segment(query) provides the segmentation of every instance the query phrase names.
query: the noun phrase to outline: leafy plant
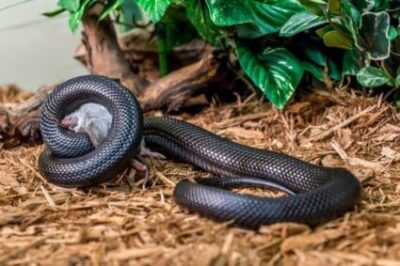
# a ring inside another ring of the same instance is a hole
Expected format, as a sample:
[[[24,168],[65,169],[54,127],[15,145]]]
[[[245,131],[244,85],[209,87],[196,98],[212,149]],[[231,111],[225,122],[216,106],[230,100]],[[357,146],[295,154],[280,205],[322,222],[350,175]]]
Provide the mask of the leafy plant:
[[[400,0],[288,0],[284,1],[272,0],[147,0],[59,0],[60,10],[46,14],[50,16],[66,11],[70,13],[69,25],[72,31],[76,30],[85,12],[95,4],[103,5],[100,20],[112,14],[126,13],[126,3],[135,2],[162,31],[158,35],[160,52],[166,52],[174,46],[191,39],[194,35],[183,34],[176,29],[177,18],[184,22],[190,22],[199,35],[212,45],[225,47],[237,56],[240,65],[247,76],[266,96],[277,108],[283,108],[306,73],[323,82],[327,78],[338,80],[346,76],[354,76],[356,81],[362,86],[369,87],[387,86],[396,88],[400,86],[400,27]],[[184,18],[175,15],[173,10],[180,10]]]

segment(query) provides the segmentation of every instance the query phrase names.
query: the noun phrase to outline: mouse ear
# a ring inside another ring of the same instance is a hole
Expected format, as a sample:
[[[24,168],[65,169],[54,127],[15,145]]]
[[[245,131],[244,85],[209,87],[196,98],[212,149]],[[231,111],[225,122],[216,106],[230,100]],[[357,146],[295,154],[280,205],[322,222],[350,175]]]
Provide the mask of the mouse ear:
[[[108,130],[106,125],[98,120],[99,119],[90,119],[86,124],[85,128],[85,132],[88,136],[91,142],[95,148],[96,148],[102,144],[106,138],[108,134]]]

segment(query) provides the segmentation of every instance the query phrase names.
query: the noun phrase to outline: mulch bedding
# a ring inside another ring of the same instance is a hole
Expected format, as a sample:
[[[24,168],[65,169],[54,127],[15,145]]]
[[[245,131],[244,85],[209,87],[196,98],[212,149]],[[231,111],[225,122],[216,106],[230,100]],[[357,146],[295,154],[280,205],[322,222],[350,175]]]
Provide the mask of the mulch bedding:
[[[337,219],[314,228],[292,223],[284,223],[265,226],[256,231],[242,229],[226,223],[218,223],[188,212],[175,204],[172,195],[175,184],[183,178],[191,178],[203,174],[187,165],[169,161],[147,160],[151,166],[151,182],[146,188],[142,188],[142,178],[130,168],[106,184],[85,190],[59,188],[46,182],[37,169],[37,159],[45,146],[38,144],[22,144],[10,148],[0,144],[0,264],[11,265],[27,264],[32,265],[195,265],[400,265],[400,144],[400,116],[394,107],[383,101],[381,97],[366,97],[347,90],[314,90],[288,105],[284,111],[279,111],[254,96],[229,104],[210,106],[194,116],[183,113],[180,117],[236,142],[259,148],[284,152],[313,163],[328,166],[344,166],[351,170],[362,183],[363,197],[354,210]],[[26,99],[27,95],[6,85],[2,90],[0,101],[7,102]],[[260,194],[259,190],[248,190],[241,191]]]

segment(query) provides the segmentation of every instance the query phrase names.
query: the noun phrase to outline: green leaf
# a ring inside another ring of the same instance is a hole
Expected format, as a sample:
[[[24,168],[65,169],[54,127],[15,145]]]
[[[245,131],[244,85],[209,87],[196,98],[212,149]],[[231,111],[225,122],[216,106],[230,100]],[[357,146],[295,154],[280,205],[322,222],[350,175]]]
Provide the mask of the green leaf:
[[[169,6],[173,1],[174,0],[137,0],[138,4],[142,7],[153,22],[159,22],[165,13]]]
[[[326,4],[326,2],[322,1],[304,0],[299,0],[299,1],[309,12],[320,16],[324,15],[323,9],[324,11]]]
[[[307,12],[301,12],[294,15],[281,27],[280,32],[280,36],[286,37],[290,37],[296,34],[317,26],[322,25],[328,22],[326,18],[326,17],[314,15]]]
[[[264,24],[268,24],[277,28],[275,32],[278,32],[280,27],[284,25],[290,17],[299,12],[304,11],[304,8],[299,4],[297,0],[288,0],[284,1],[272,0],[264,3],[256,1],[249,1],[250,5],[249,7],[253,12],[254,20],[262,31]]]
[[[335,80],[340,80],[341,76],[341,74],[340,70],[339,70],[337,65],[334,60],[330,59],[327,59],[328,76],[332,79]]]
[[[298,59],[287,50],[283,48],[267,49],[262,54],[257,54],[250,50],[249,48],[238,43],[237,46],[237,52],[240,64],[242,68],[247,75],[262,91],[273,104],[277,108],[282,109],[292,95],[302,78],[304,70]]]
[[[389,41],[393,41],[394,40],[399,36],[399,32],[398,31],[394,26],[390,26],[389,29],[388,35]]]
[[[210,17],[214,24],[221,26],[229,26],[246,23],[252,22],[254,21],[252,11],[248,7],[247,3],[240,0],[228,0],[230,1],[222,0],[205,0],[206,3],[210,12]]]
[[[318,80],[323,82],[324,80],[324,71],[322,67],[318,66],[317,65],[310,62],[304,61],[302,61],[302,65],[304,68],[304,70],[310,73]]]
[[[335,30],[335,26],[334,28],[333,26],[329,24],[325,26],[316,30],[317,35],[322,39],[323,39],[323,36],[327,33],[333,30]]]
[[[398,87],[396,88],[400,87],[400,67],[398,67],[396,73],[395,83],[395,87]]]
[[[216,46],[220,45],[220,32],[218,27],[211,21],[209,12],[205,3],[201,0],[185,0],[185,4],[187,11],[189,19],[193,25],[204,39],[210,43]]]
[[[383,11],[388,9],[389,7],[389,0],[374,0],[374,11],[377,12]],[[397,2],[395,1],[390,1],[393,2]]]
[[[69,18],[68,22],[70,29],[73,33],[75,33],[79,25],[82,18],[83,14],[82,12],[76,12],[72,14],[71,14]]]
[[[71,12],[75,12],[79,10],[80,6],[80,0],[59,0],[58,3],[59,6]]]
[[[360,13],[354,5],[348,0],[341,0],[341,20],[345,27],[349,32],[354,40],[358,40],[358,28],[360,24]]]
[[[372,66],[368,66],[363,68],[357,73],[356,77],[359,84],[365,87],[368,87],[372,88],[381,86],[389,82],[391,80],[390,79],[383,70]]]
[[[329,0],[328,3],[328,14],[333,15],[339,15],[341,10],[340,1],[341,0]]]
[[[279,30],[277,28],[273,26],[266,23],[263,26],[263,27],[262,31],[257,23],[247,23],[245,24],[237,25],[235,26],[238,37],[245,39],[254,39],[271,33],[275,33]]]
[[[77,29],[85,12],[89,6],[97,2],[97,0],[83,0],[83,2],[82,4],[76,12],[72,13],[71,14],[69,18],[69,26],[72,32],[74,33]]]
[[[303,42],[299,42],[299,48],[297,49],[302,49],[302,50],[304,54],[308,59],[310,61],[319,66],[324,67],[325,67],[326,63],[326,55],[320,48],[320,43],[311,40],[307,40]]]
[[[106,5],[101,12],[99,17],[99,21],[101,21],[104,19],[114,11],[121,7],[123,3],[123,0],[110,0],[112,1],[108,1]]]
[[[309,2],[312,2],[318,4],[326,4],[326,1],[322,0],[309,0]]]
[[[328,47],[333,47],[345,49],[351,49],[353,46],[353,42],[351,36],[350,36],[339,30],[332,30],[324,35],[323,38],[324,44]]]
[[[343,58],[342,65],[342,75],[356,75],[359,71],[361,67],[360,66],[360,55],[358,50],[356,49],[351,49],[353,50],[349,50],[345,51]]]
[[[375,0],[354,0],[354,5],[362,12],[370,11],[374,8],[375,2]]]
[[[296,41],[296,46],[292,46],[293,51],[296,51],[296,55],[304,60],[306,58],[307,62],[309,62],[315,65],[314,69],[313,75],[318,79],[322,81],[326,76],[326,70],[328,77],[334,80],[337,80],[341,78],[341,74],[337,65],[336,60],[338,56],[334,53],[327,53],[327,49],[322,49],[323,45],[322,45],[320,40],[318,39],[301,38]],[[310,68],[306,69],[306,67],[304,68],[310,72]],[[321,73],[314,73],[318,70]]]
[[[49,17],[53,17],[58,15],[66,11],[66,9],[65,8],[61,8],[53,11],[42,13],[42,15]]]
[[[369,52],[370,58],[374,60],[383,60],[389,57],[390,53],[391,44],[389,38],[390,17],[387,12],[382,12],[376,13],[368,12],[361,15],[361,26],[359,32],[363,42],[358,42],[358,45]]]
[[[259,33],[256,37],[262,36],[268,34],[275,33],[279,32],[280,28],[296,13],[304,10],[302,6],[301,7],[297,1],[289,0],[284,1],[270,1],[267,3],[263,3],[255,1],[249,1],[249,9],[253,11],[254,22],[257,26]]]
[[[210,17],[214,24],[223,27],[232,26],[236,26],[238,36],[242,38],[256,38],[268,34],[278,32],[280,27],[294,14],[297,12],[303,11],[303,7],[295,0],[280,1],[272,0],[264,3],[257,1],[245,1],[233,0],[229,1],[223,0],[205,0],[210,11]]]

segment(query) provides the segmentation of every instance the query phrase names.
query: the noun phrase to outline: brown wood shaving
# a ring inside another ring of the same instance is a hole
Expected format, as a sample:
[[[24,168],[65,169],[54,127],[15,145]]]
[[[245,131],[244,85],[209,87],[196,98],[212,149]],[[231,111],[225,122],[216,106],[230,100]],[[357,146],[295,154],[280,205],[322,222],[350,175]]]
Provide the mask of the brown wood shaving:
[[[255,147],[288,153],[304,160],[328,166],[349,168],[362,182],[363,190],[362,199],[353,211],[335,220],[314,228],[292,223],[282,223],[263,227],[257,232],[234,227],[229,223],[218,223],[188,212],[175,204],[172,196],[175,184],[182,179],[209,175],[187,165],[169,161],[149,160],[151,181],[146,189],[141,188],[141,178],[132,171],[126,171],[104,185],[84,190],[59,188],[46,182],[41,176],[37,167],[37,159],[43,147],[37,144],[25,144],[7,149],[0,145],[0,245],[0,265],[250,265],[380,265],[385,266],[400,265],[400,116],[395,108],[384,101],[340,90],[334,91],[317,90],[299,97],[299,101],[288,105],[282,113],[266,103],[260,102],[255,98],[221,106],[213,105],[194,116],[187,114],[181,115],[186,119],[234,141]],[[4,103],[26,98],[9,86],[0,91],[0,100]],[[267,195],[259,190],[246,189],[245,192]]]

